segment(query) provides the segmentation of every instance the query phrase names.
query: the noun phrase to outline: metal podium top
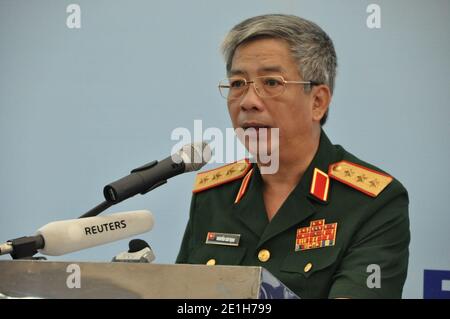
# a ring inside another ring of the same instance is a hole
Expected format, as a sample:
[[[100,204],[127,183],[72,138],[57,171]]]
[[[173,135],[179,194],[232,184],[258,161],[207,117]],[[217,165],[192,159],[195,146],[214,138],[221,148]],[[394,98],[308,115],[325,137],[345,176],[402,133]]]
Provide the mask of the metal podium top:
[[[27,261],[23,260],[5,261],[0,260],[0,298],[25,298],[129,298],[174,298],[178,299],[197,298],[219,298],[254,299],[260,297],[260,290],[264,269],[260,267],[185,265],[175,265],[128,263],[56,262],[50,261]]]

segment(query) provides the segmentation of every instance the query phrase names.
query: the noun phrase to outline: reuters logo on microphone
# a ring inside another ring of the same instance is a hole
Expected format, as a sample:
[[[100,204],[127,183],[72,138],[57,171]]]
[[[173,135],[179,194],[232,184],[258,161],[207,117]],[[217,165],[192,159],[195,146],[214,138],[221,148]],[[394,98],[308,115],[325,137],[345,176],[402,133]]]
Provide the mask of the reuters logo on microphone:
[[[105,232],[112,231],[120,229],[125,229],[127,226],[125,220],[120,220],[122,221],[119,221],[107,223],[96,225],[84,228],[86,237],[88,235],[93,235]]]

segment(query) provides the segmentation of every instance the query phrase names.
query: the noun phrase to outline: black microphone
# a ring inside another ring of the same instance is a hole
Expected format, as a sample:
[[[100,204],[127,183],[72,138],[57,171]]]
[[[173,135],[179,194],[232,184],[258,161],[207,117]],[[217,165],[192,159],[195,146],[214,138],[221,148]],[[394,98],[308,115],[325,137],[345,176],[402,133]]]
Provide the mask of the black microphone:
[[[133,262],[146,263],[150,263],[156,258],[150,246],[146,241],[139,239],[134,239],[129,242],[129,249],[127,252],[123,252],[119,254],[112,259],[112,262]]]
[[[207,143],[203,142],[199,142],[183,146],[178,152],[160,161],[154,161],[135,169],[133,169],[129,175],[105,186],[103,191],[106,201],[114,205],[139,193],[144,194],[167,182],[167,179],[182,173],[198,170],[206,164],[211,158],[211,151]]]

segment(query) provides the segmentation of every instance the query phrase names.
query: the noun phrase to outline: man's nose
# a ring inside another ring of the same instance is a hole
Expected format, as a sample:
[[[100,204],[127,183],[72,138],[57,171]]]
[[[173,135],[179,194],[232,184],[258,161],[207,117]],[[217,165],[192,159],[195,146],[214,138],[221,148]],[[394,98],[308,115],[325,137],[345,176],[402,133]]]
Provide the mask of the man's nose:
[[[246,91],[241,98],[240,103],[240,107],[241,109],[246,111],[253,110],[262,110],[263,106],[263,102],[261,98],[257,95],[255,84],[251,83]]]

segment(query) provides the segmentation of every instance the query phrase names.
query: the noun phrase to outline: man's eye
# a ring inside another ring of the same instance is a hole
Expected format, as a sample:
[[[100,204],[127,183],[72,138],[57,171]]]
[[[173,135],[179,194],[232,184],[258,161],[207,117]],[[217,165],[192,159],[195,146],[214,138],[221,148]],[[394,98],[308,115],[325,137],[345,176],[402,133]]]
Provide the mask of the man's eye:
[[[276,87],[282,84],[280,80],[275,78],[268,78],[264,80],[264,85],[270,87]]]
[[[245,86],[245,81],[243,80],[230,80],[230,87],[233,88],[241,88]]]

